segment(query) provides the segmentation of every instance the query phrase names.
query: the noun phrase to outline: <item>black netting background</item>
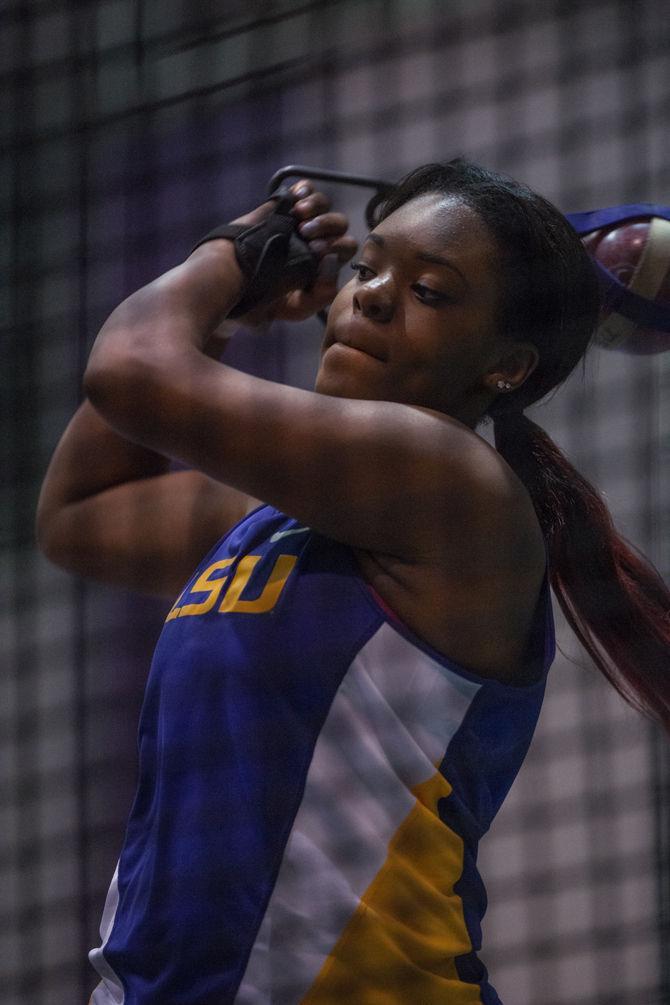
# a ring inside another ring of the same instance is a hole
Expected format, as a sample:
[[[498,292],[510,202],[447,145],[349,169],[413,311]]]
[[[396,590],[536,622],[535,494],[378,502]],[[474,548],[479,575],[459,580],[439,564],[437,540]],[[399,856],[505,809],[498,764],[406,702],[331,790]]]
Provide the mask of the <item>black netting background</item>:
[[[420,163],[461,153],[522,178],[569,211],[640,200],[670,202],[668,119],[670,108],[670,15],[657,0],[452,0],[347,0],[193,3],[182,0],[7,0],[0,9],[2,168],[3,343],[2,672],[0,679],[0,986],[7,1005],[84,1003],[95,980],[86,963],[121,840],[135,778],[135,728],[149,655],[165,611],[160,604],[75,580],[47,563],[35,549],[33,526],[37,490],[51,452],[79,398],[82,367],[90,341],[107,313],[124,295],[184,256],[198,235],[258,201],[273,171],[287,163],[307,163],[392,178]],[[490,901],[483,954],[503,999],[511,1005],[656,1005],[670,1001],[667,747],[654,730],[629,711],[584,663],[568,633],[562,630],[547,703],[528,761],[481,852]],[[536,416],[605,494],[620,526],[668,574],[670,357],[632,357],[596,349],[584,370]],[[247,337],[234,348],[238,366],[308,386],[314,371],[320,327],[311,321],[289,331],[280,327],[267,338]],[[332,189],[363,235],[363,195]]]

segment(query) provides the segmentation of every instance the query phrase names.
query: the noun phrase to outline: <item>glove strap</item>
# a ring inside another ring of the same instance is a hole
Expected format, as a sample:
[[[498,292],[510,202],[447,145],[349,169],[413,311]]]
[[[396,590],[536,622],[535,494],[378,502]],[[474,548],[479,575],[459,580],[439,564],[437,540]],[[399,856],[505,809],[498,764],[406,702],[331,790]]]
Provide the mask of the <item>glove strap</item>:
[[[289,213],[297,197],[288,190],[281,190],[272,197],[278,202],[275,208],[265,219],[254,225],[232,224],[223,225],[213,229],[194,246],[193,250],[208,241],[222,238],[232,240],[239,266],[247,282],[244,295],[229,314],[231,318],[239,317],[255,307],[272,301],[292,288],[306,288],[314,282],[318,269],[318,259],[311,252],[307,244],[296,232],[296,219]]]

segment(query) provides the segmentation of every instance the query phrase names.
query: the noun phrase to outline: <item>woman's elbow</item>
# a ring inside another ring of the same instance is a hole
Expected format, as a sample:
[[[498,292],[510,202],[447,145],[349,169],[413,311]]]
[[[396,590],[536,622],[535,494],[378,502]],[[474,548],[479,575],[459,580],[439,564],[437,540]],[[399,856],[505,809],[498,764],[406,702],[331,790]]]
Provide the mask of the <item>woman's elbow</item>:
[[[146,347],[142,332],[148,323],[140,310],[144,291],[139,291],[117,307],[104,324],[93,345],[83,377],[84,392],[95,408],[105,417],[109,409],[115,410],[127,407],[135,394],[135,387],[148,363]]]
[[[73,571],[74,542],[68,531],[68,525],[67,514],[62,510],[51,509],[38,505],[35,523],[35,538],[38,549],[51,563],[69,571]]]
[[[130,352],[121,347],[105,347],[98,349],[94,348],[83,376],[83,388],[86,396],[94,407],[105,417],[110,408],[115,409],[127,407],[131,394],[137,366]]]
[[[152,429],[156,420],[156,412],[160,413],[160,366],[157,361],[134,351],[115,350],[104,354],[104,358],[92,356],[86,369],[83,380],[84,391],[94,409],[116,432],[134,442],[143,442],[143,436]]]

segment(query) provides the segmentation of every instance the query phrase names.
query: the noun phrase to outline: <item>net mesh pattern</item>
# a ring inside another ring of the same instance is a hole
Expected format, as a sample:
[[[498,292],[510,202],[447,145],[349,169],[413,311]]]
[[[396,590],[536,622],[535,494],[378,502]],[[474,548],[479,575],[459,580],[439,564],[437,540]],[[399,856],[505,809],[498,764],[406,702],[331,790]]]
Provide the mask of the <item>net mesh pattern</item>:
[[[1,121],[7,150],[0,189],[4,227],[3,398],[7,406],[4,438],[1,721],[2,731],[0,975],[7,1005],[85,1001],[95,981],[84,955],[96,938],[105,894],[119,850],[136,774],[135,731],[146,671],[165,605],[74,579],[49,564],[36,550],[33,527],[38,487],[53,449],[79,399],[81,373],[93,333],[123,296],[184,257],[199,234],[258,202],[272,173],[285,163],[304,163],[392,178],[421,163],[463,154],[526,181],[568,211],[635,201],[668,202],[667,117],[670,109],[669,20],[655,0],[581,3],[562,0],[364,0],[234,2],[211,6],[178,0],[8,1],[0,11]],[[489,897],[482,954],[502,999],[516,1005],[658,1005],[669,1001],[668,751],[663,740],[599,680],[559,621],[559,649],[541,722],[525,766],[480,851]],[[605,494],[619,527],[668,574],[670,375],[668,356],[634,357],[596,349],[581,372],[533,415]],[[290,331],[279,325],[268,336],[240,338],[232,348],[236,366],[308,387],[316,366],[319,326],[311,320]],[[334,186],[332,194],[362,237],[364,195]]]

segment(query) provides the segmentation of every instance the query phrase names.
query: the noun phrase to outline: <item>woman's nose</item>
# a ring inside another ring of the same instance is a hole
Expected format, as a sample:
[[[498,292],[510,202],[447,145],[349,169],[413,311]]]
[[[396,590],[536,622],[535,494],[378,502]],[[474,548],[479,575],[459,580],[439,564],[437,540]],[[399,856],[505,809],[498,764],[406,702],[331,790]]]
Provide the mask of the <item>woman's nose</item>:
[[[360,311],[365,318],[381,323],[386,323],[392,320],[395,308],[395,302],[390,278],[376,277],[360,287],[356,291],[353,299],[354,309]]]

